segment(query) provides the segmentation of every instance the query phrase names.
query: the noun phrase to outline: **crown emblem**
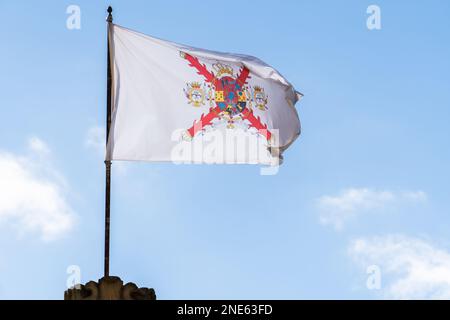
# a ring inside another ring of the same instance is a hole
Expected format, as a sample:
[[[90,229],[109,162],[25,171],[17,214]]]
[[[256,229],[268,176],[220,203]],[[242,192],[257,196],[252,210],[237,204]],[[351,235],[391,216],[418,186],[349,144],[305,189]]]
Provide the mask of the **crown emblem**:
[[[261,87],[259,86],[255,86],[253,87],[254,93],[260,93],[264,92],[264,89]]]
[[[205,100],[210,100],[208,96],[207,98],[207,93],[205,90],[205,85],[199,82],[193,81],[195,82],[187,83],[186,85],[186,89],[184,89],[185,94],[188,100],[188,103],[191,104],[196,107],[201,107],[199,106],[205,105]]]
[[[201,87],[201,83],[197,82],[192,82],[190,85],[191,88],[194,89],[200,89]]]
[[[258,109],[262,111],[264,111],[268,109],[267,106],[268,98],[265,92],[264,88],[263,88],[259,86],[254,86],[253,89],[253,101]]]
[[[228,65],[223,64],[219,62],[216,63],[212,65],[212,67],[214,70],[217,78],[219,78],[223,75],[226,74],[233,75],[233,69]]]

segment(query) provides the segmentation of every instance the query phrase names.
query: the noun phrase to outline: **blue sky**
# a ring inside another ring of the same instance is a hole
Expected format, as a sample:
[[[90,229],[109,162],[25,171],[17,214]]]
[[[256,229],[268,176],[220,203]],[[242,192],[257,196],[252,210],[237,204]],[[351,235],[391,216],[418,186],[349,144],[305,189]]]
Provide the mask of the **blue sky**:
[[[279,70],[305,97],[297,106],[302,124],[303,134],[285,154],[285,162],[276,176],[260,176],[258,166],[209,166],[142,163],[113,164],[111,273],[141,286],[154,287],[160,299],[311,299],[450,298],[449,148],[450,86],[449,2],[445,1],[306,1],[240,1],[187,3],[180,1],[48,1],[32,6],[26,1],[1,1],[0,6],[1,36],[0,115],[0,299],[61,299],[66,286],[68,265],[80,266],[82,283],[102,277],[103,266],[104,169],[99,144],[105,116],[106,80],[106,6],[113,5],[114,22],[153,36],[208,49],[255,55]],[[81,30],[66,29],[66,7],[73,4],[81,8]],[[372,4],[380,6],[382,30],[368,30],[366,8]],[[373,291],[367,285],[367,266],[379,266],[381,285]]]

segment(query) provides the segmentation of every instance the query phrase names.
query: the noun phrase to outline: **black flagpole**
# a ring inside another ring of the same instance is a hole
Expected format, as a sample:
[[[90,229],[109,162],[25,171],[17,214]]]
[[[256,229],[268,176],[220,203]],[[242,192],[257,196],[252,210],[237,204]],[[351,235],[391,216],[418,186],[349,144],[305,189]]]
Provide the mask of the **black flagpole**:
[[[105,200],[105,238],[104,261],[104,276],[109,278],[109,268],[110,246],[110,201],[111,179],[111,160],[105,160],[106,177]],[[107,20],[108,24],[107,39],[107,105],[106,128],[106,144],[108,143],[111,121],[111,104],[112,94],[111,90],[112,84],[111,68],[110,41],[110,30],[113,19],[112,14],[112,8],[110,5],[107,10],[108,14]]]
[[[124,285],[122,280],[119,277],[109,276],[110,240],[110,201],[111,179],[111,162],[108,158],[104,160],[105,166],[106,185],[105,192],[105,238],[104,261],[104,277],[97,282],[91,281],[85,285],[80,285],[80,288],[72,288],[65,291],[64,296],[64,300],[157,300],[154,289],[144,287],[140,288],[135,284],[130,282]],[[107,21],[107,98],[106,131],[106,147],[108,143],[111,122],[112,102],[113,91],[112,93],[112,68],[114,51],[111,55],[111,39],[113,23],[112,9],[110,5],[107,10],[108,14]]]

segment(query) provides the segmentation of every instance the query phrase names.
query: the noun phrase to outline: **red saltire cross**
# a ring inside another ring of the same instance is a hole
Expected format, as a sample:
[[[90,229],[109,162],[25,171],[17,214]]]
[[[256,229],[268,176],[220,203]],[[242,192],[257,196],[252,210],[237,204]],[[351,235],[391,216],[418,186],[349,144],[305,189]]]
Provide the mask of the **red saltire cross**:
[[[201,64],[197,58],[185,52],[180,52],[181,57],[185,59],[189,62],[189,66],[193,67],[197,70],[198,74],[203,76],[207,82],[213,86],[215,90],[223,90],[225,98],[231,94],[236,100],[240,92],[242,94],[241,90],[247,82],[250,72],[248,68],[242,67],[238,76],[236,79],[229,77],[223,77],[219,79],[215,77],[214,73],[207,69],[205,64]],[[194,122],[192,127],[187,130],[187,132],[192,139],[197,133],[202,131],[206,126],[211,125],[213,120],[218,117],[221,112],[229,106],[225,105],[221,102],[216,102],[216,106],[210,108],[208,114],[202,114],[199,120]],[[255,117],[253,111],[246,107],[246,102],[240,102],[237,106],[237,112],[242,118],[250,123],[250,127],[254,127],[257,131],[269,141],[270,141],[272,134],[267,128],[267,124],[263,124],[259,116]]]

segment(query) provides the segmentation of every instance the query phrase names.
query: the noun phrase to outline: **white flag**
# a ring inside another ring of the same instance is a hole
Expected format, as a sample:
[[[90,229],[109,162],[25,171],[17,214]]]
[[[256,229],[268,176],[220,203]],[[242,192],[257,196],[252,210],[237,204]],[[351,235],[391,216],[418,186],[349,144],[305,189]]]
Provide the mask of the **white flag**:
[[[284,77],[273,68],[256,58],[250,56],[217,52],[194,48],[158,39],[112,24],[109,33],[112,67],[112,118],[106,156],[107,160],[169,161],[187,163],[244,163],[277,164],[281,154],[300,134],[300,122],[294,106],[301,96]]]

